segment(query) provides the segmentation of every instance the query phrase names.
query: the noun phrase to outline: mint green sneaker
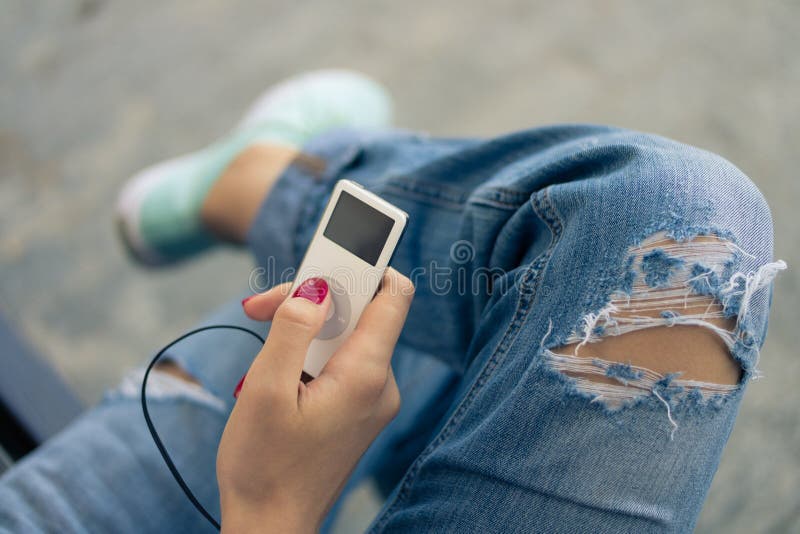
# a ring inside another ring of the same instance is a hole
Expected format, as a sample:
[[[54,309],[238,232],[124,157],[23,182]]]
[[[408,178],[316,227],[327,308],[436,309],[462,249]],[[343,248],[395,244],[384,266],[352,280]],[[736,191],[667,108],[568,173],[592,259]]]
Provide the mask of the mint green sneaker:
[[[136,260],[151,266],[167,264],[190,257],[214,245],[216,240],[204,227],[200,218],[200,210],[211,187],[235,157],[254,143],[266,142],[299,148],[314,136],[336,127],[379,128],[391,126],[392,103],[388,92],[377,82],[359,73],[343,70],[321,70],[307,73],[286,80],[270,88],[254,103],[241,121],[228,136],[202,150],[157,164],[142,171],[131,178],[120,193],[117,205],[117,224],[123,243]]]

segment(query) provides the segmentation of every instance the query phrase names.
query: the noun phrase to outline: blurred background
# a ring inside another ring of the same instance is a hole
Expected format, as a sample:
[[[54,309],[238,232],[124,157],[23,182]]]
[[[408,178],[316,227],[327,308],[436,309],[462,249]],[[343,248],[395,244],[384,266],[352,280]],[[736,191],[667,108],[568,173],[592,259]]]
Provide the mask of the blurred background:
[[[230,129],[248,105],[267,85],[301,70],[323,67],[350,67],[377,77],[395,92],[398,125],[449,136],[488,136],[531,126],[557,122],[607,123],[661,134],[717,152],[739,166],[759,186],[773,209],[777,256],[791,265],[776,281],[770,333],[760,361],[765,378],[751,385],[699,523],[699,532],[800,532],[800,447],[797,312],[800,276],[798,208],[800,201],[800,98],[800,3],[793,1],[546,1],[374,2],[164,0],[160,1],[70,0],[43,2],[0,0],[0,309],[16,327],[46,357],[86,403],[92,403],[130,367],[185,330],[219,304],[245,290],[251,262],[241,250],[220,250],[174,270],[144,271],[129,263],[116,239],[112,223],[115,194],[130,175],[145,165],[202,147]],[[359,529],[379,505],[367,487],[352,499],[342,532]]]

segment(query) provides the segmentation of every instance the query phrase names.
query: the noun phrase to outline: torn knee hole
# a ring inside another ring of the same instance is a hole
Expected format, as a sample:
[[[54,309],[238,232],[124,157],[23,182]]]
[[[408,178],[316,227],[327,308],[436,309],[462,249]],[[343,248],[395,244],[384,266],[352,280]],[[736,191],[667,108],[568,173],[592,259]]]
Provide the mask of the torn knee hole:
[[[702,235],[686,241],[677,241],[660,232],[631,248],[624,269],[621,286],[602,309],[586,315],[563,343],[554,348],[544,348],[544,356],[551,368],[571,377],[579,391],[613,407],[641,397],[655,396],[667,406],[682,395],[703,398],[717,397],[734,391],[744,376],[742,351],[759,349],[743,322],[753,293],[768,285],[786,263],[776,262],[764,265],[757,272],[743,273],[734,270],[746,252],[732,242],[712,235]]]
[[[591,343],[576,342],[554,349],[552,352],[582,360],[606,362],[610,367],[607,375],[597,376],[596,380],[614,384],[626,379],[625,375],[618,377],[613,374],[622,365],[634,365],[654,372],[661,376],[676,375],[682,380],[720,384],[737,385],[742,379],[742,366],[731,356],[728,348],[716,333],[698,326],[675,325],[671,327],[659,326],[606,337]],[[732,331],[733,320],[714,321],[716,327]]]
[[[147,387],[147,398],[149,403],[183,401],[205,406],[219,412],[226,412],[226,402],[211,392],[185,371],[176,362],[165,360],[156,364],[149,376]],[[106,394],[106,398],[110,400],[116,399],[137,400],[141,398],[141,389],[145,371],[142,367],[126,373],[117,387]]]
[[[200,382],[173,360],[167,359],[159,361],[155,364],[154,369],[172,376],[173,377],[195,385],[200,385]]]

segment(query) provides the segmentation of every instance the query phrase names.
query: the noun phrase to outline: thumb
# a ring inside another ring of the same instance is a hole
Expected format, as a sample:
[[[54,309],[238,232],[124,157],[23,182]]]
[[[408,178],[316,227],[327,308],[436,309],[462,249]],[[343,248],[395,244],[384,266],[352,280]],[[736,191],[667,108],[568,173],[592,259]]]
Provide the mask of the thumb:
[[[276,309],[266,342],[250,369],[247,382],[257,388],[264,388],[283,397],[289,395],[297,397],[297,385],[300,379],[305,358],[310,344],[322,327],[331,304],[327,282],[321,278],[309,278],[299,285],[293,295],[282,302]]]

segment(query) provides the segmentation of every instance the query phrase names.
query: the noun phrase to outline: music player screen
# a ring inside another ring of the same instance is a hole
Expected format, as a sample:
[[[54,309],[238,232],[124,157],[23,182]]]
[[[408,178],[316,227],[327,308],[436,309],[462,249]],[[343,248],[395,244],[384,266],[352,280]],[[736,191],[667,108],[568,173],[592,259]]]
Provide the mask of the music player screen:
[[[334,208],[323,234],[326,237],[368,263],[375,265],[394,224],[394,220],[383,213],[346,192],[342,191]]]

